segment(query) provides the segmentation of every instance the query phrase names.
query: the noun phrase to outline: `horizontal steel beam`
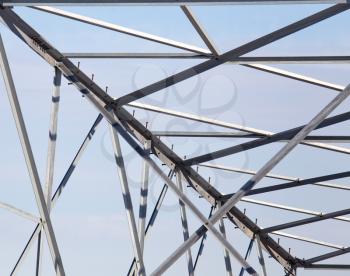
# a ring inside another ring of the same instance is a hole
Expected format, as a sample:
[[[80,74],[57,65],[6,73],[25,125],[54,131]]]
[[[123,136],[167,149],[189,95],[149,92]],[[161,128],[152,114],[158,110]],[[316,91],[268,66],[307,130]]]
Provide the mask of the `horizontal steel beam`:
[[[288,238],[305,242],[322,246],[335,249],[342,249],[346,247],[326,242],[308,238],[291,234],[283,232],[277,231],[273,232],[271,234],[279,236]]]
[[[175,6],[188,4],[195,5],[219,5],[238,4],[243,5],[251,4],[255,5],[266,4],[326,4],[347,3],[347,0],[183,0],[179,1],[175,0],[97,0],[53,0],[39,0],[35,1],[17,0],[5,0],[1,1],[4,6],[13,6],[17,5],[22,6],[49,5],[177,5]]]
[[[314,211],[298,208],[288,206],[259,200],[246,198],[245,197],[240,201],[263,206],[264,206],[293,212],[298,213],[312,215],[318,217],[319,217],[325,214],[324,213],[316,211]],[[350,222],[350,218],[342,216],[332,218],[335,220]],[[261,231],[262,230],[258,231],[261,232]]]
[[[68,58],[89,59],[199,59],[208,58],[206,55],[193,53],[63,53],[64,56]]]
[[[262,64],[336,64],[346,64],[350,63],[350,56],[265,56],[261,57],[240,57],[233,59],[228,63],[235,64],[253,64],[257,63]],[[164,59],[209,59],[213,57],[203,54],[187,53],[116,53],[88,52],[72,52],[70,53],[62,53],[68,58],[93,59]]]

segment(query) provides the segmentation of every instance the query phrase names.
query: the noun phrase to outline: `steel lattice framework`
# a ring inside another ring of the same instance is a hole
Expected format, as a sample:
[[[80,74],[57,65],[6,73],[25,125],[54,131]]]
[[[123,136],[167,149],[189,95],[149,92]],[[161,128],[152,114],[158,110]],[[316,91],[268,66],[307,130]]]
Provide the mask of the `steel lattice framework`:
[[[195,259],[190,248],[201,239],[201,249],[208,230],[225,249],[226,272],[233,276],[230,258],[235,258],[242,266],[241,276],[245,270],[250,275],[269,275],[264,260],[264,253],[270,255],[284,268],[286,275],[296,275],[297,268],[330,269],[350,269],[350,264],[326,264],[321,262],[350,252],[350,247],[333,245],[329,243],[289,234],[280,231],[294,227],[331,219],[349,222],[350,218],[343,217],[350,213],[350,208],[328,213],[316,212],[250,199],[248,196],[308,185],[350,191],[349,187],[324,181],[350,177],[349,171],[306,179],[272,174],[271,170],[299,144],[320,149],[349,154],[350,149],[328,143],[350,141],[350,136],[323,135],[310,135],[311,131],[350,120],[350,112],[334,115],[329,115],[350,95],[350,88],[264,65],[268,63],[330,63],[349,62],[350,56],[241,57],[246,54],[348,10],[350,6],[346,1],[290,1],[236,0],[214,1],[209,0],[177,1],[170,0],[148,1],[120,1],[116,0],[102,1],[14,1],[2,1],[0,16],[2,23],[30,48],[55,69],[54,86],[52,98],[49,147],[47,156],[47,169],[44,189],[41,184],[17,96],[4,46],[0,39],[1,68],[11,107],[40,214],[40,219],[25,211],[4,203],[0,206],[36,222],[37,224],[12,271],[11,275],[15,274],[31,246],[38,240],[37,259],[37,275],[40,271],[41,241],[45,235],[57,275],[66,275],[51,221],[50,212],[66,186],[79,160],[103,118],[110,124],[110,131],[129,227],[134,256],[128,275],[157,275],[161,275],[183,255],[187,254],[188,274],[193,276],[200,252]],[[225,63],[233,63],[339,92],[309,123],[276,133],[252,128],[137,102],[141,99]],[[220,53],[188,5],[195,4],[267,4],[291,4],[325,3],[334,5],[229,51]],[[22,5],[55,15],[155,42],[187,51],[183,53],[61,53],[18,15],[12,7]],[[52,6],[61,5],[108,5],[131,4],[138,5],[153,4],[179,5],[207,47],[205,49],[62,10]],[[147,86],[115,99],[99,86],[69,59],[74,58],[126,58],[201,59],[201,63]],[[95,106],[99,113],[56,191],[52,194],[59,98],[62,75]],[[148,271],[143,262],[144,238],[153,225],[169,187],[179,198],[184,241],[169,257],[161,262],[155,271]],[[127,111],[126,107],[135,108],[231,129],[239,132],[189,132],[151,131]],[[181,158],[161,140],[160,136],[189,137],[227,137],[252,139],[243,143],[188,159]],[[257,172],[211,164],[206,162],[280,141],[285,142],[284,146],[264,165]],[[241,201],[307,214],[308,218],[265,228],[261,227],[235,205]],[[120,137],[130,145],[144,162],[138,225],[134,214],[120,141]],[[222,194],[192,166],[196,166],[236,172],[251,175],[250,180],[230,194]],[[308,259],[297,258],[275,240],[276,235],[333,248],[331,252]],[[255,241],[261,268],[252,267],[238,249],[226,239],[225,231],[229,231],[232,226],[240,229],[251,241],[248,248],[248,253]],[[150,168],[165,182],[147,226],[146,224],[148,178]],[[186,182],[188,188],[196,191],[212,208],[208,219],[186,194],[182,182]],[[203,225],[192,233],[188,231],[186,209],[191,210]],[[287,181],[281,184],[260,188],[254,187],[265,177]],[[223,217],[227,218],[232,223],[225,229]],[[165,166],[159,166],[159,161]]]

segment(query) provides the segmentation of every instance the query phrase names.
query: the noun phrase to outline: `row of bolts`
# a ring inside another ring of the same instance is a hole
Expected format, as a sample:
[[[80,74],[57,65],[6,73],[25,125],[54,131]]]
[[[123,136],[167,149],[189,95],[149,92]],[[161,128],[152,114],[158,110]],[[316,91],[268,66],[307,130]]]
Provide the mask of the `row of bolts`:
[[[78,69],[80,68],[80,60],[77,65]],[[145,127],[148,128],[148,122],[145,122]],[[106,94],[108,90],[108,86],[106,86],[105,90]],[[172,143],[171,148],[172,151],[174,149],[174,145]],[[211,177],[208,178],[208,183],[212,182],[211,181]],[[133,114],[132,112],[133,117],[135,117],[135,110],[133,110]],[[94,80],[94,74],[92,74],[91,79],[92,80]],[[244,208],[243,213],[246,214],[246,208]],[[277,239],[278,244],[280,244],[280,238]],[[70,82],[69,81],[68,85],[72,85],[74,83]],[[197,165],[196,170],[198,173],[199,168]],[[255,222],[256,225],[258,220],[258,219],[256,217]],[[291,248],[288,249],[290,255],[291,252]],[[185,160],[187,158],[185,154],[184,157]],[[199,196],[199,198],[203,198],[203,196]],[[192,187],[188,185],[187,185],[187,187]],[[228,219],[227,218],[226,215],[224,218]],[[273,256],[269,256],[270,259]],[[235,228],[237,229],[238,227],[236,226]],[[85,97],[83,94],[82,97]],[[158,138],[159,139],[160,139],[159,135]],[[164,165],[166,164],[161,164]]]

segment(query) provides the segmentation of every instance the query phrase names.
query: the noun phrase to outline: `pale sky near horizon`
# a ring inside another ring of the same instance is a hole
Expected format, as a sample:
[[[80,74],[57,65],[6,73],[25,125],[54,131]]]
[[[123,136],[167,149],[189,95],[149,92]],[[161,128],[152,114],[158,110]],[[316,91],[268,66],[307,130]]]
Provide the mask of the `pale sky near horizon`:
[[[52,212],[52,220],[67,275],[126,275],[132,256],[132,250],[115,163],[114,163],[107,125],[103,120]],[[156,93],[140,101],[172,109],[275,132],[305,124],[338,93],[333,91],[243,67],[229,64],[220,66],[175,86]],[[0,29],[12,71],[39,173],[44,182],[53,69],[2,25]],[[195,6],[193,10],[219,49],[222,53],[327,7],[323,5]],[[177,49],[22,7],[13,9],[58,49],[63,52],[182,52]],[[70,11],[201,47],[205,46],[179,7],[124,7],[59,7]],[[108,92],[116,98],[202,61],[200,60],[104,60],[81,60],[81,69],[89,75],[94,74],[96,82],[102,87],[109,86]],[[37,208],[2,80],[0,86],[0,125],[2,130],[0,148],[0,200],[37,215]],[[349,55],[350,39],[347,33],[350,15],[348,11],[251,53],[250,55]],[[54,188],[58,185],[98,112],[63,78],[61,93]],[[181,224],[177,200],[169,190],[154,227],[145,244],[145,268],[149,274],[182,243]],[[299,146],[271,172],[277,174],[305,178],[345,171],[349,170],[349,155]],[[252,198],[309,210],[327,212],[348,208],[348,192],[311,186],[259,195]],[[9,275],[35,224],[0,208],[0,275]],[[345,222],[332,220],[286,230],[285,232],[348,247],[349,225]],[[163,138],[168,145],[174,144],[175,151],[181,156],[191,157],[238,143],[246,140],[195,138]],[[228,131],[226,129],[136,110],[135,117],[143,123],[149,122],[150,130]],[[322,65],[275,65],[277,67],[345,86],[349,83],[349,65]],[[258,170],[283,144],[279,143],[217,160],[215,164]],[[237,205],[252,219],[258,218],[259,226],[265,227],[307,217],[303,215],[241,202]],[[225,275],[222,246],[209,234],[196,275]],[[200,172],[222,193],[232,193],[240,187],[249,176],[200,168]],[[138,215],[139,190],[142,162],[126,144],[122,142],[136,216]],[[314,257],[334,250],[281,237],[282,245],[300,258]],[[249,241],[242,233],[227,222],[228,239],[244,255]],[[18,275],[34,275],[36,244],[33,245]],[[148,218],[163,184],[152,171]],[[349,135],[349,123],[345,122],[313,133]],[[186,275],[186,259],[184,255],[165,275]],[[188,189],[187,194],[206,216],[209,212],[209,205]],[[269,275],[284,275],[281,267],[265,254]],[[300,269],[297,275],[348,275],[348,272],[313,271]],[[43,275],[54,275],[50,256],[45,244]],[[201,224],[188,209],[190,234]],[[350,263],[350,256],[344,255],[324,263]],[[255,246],[248,259],[255,268],[259,269]],[[349,110],[350,100],[346,101],[331,114],[338,114]],[[238,275],[241,267],[231,256],[234,275]],[[257,187],[284,182],[264,179]],[[348,177],[333,182],[349,186]],[[197,252],[198,242],[193,249],[193,256]]]

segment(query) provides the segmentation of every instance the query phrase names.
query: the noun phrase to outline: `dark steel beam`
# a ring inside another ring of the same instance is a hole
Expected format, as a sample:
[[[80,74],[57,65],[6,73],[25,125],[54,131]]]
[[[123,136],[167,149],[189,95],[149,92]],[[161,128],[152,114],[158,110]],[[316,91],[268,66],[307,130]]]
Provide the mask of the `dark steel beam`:
[[[250,241],[248,245],[248,247],[245,255],[245,259],[247,260],[249,256],[252,249],[254,243],[255,237],[253,237]],[[239,276],[243,276],[244,275],[244,271],[245,271],[243,267],[242,267],[240,271]]]
[[[275,64],[280,63],[309,63],[313,64],[324,63],[349,63],[350,61],[350,56],[260,56],[254,57],[256,56],[252,57],[240,57],[236,59],[232,59],[231,62],[236,62],[240,64],[249,64],[258,63],[262,64],[267,63],[271,63]]]
[[[308,266],[315,263],[335,257],[345,254],[349,253],[350,251],[350,247],[348,247],[341,249],[337,250],[312,258],[302,261],[301,260],[302,266],[303,267]]]
[[[68,58],[91,59],[199,59],[208,58],[208,56],[200,54],[192,53],[63,53],[64,56]]]
[[[307,179],[297,180],[286,183],[274,185],[271,186],[254,189],[247,193],[247,196],[270,192],[275,191],[282,190],[290,188],[294,188],[310,184],[314,184],[320,182],[338,179],[348,177],[350,177],[350,171],[346,171],[346,172],[339,173],[316,177]],[[232,196],[234,194],[227,194],[222,197],[223,200],[226,200]]]
[[[325,270],[350,270],[350,265],[348,264],[312,264],[304,266],[305,269]]]
[[[325,214],[320,215],[322,216],[308,218],[295,221],[278,225],[262,229],[261,232],[266,233],[270,233],[274,231],[277,231],[294,227],[308,224],[337,217],[340,216],[346,215],[350,213],[350,209],[344,209],[346,210],[342,210]]]
[[[305,125],[283,131],[272,135],[268,137],[265,137],[230,147],[224,149],[209,153],[199,156],[185,160],[184,163],[186,166],[190,166],[220,158],[237,153],[265,145],[282,140],[289,140],[293,138]],[[318,129],[333,125],[350,119],[350,112],[346,112],[341,114],[330,117],[326,119],[319,125],[314,129]]]
[[[241,64],[252,64],[256,63],[263,64],[275,64],[279,63],[284,64],[331,64],[337,63],[344,64],[350,63],[350,56],[264,56],[260,57],[240,57],[230,60],[230,63]],[[62,54],[69,58],[90,59],[209,59],[214,57],[202,54],[190,53],[116,53],[89,52],[68,52]]]
[[[191,131],[152,131],[153,135],[164,137],[187,137],[210,138],[243,138],[248,139],[261,138],[266,137],[266,135],[258,134],[251,134],[247,132],[238,132],[240,131],[234,132],[213,132],[197,131],[199,132]],[[312,141],[323,141],[335,143],[336,142],[340,142],[344,143],[346,142],[350,142],[350,136],[340,135],[309,135],[303,140]],[[289,140],[279,140],[283,143]]]

